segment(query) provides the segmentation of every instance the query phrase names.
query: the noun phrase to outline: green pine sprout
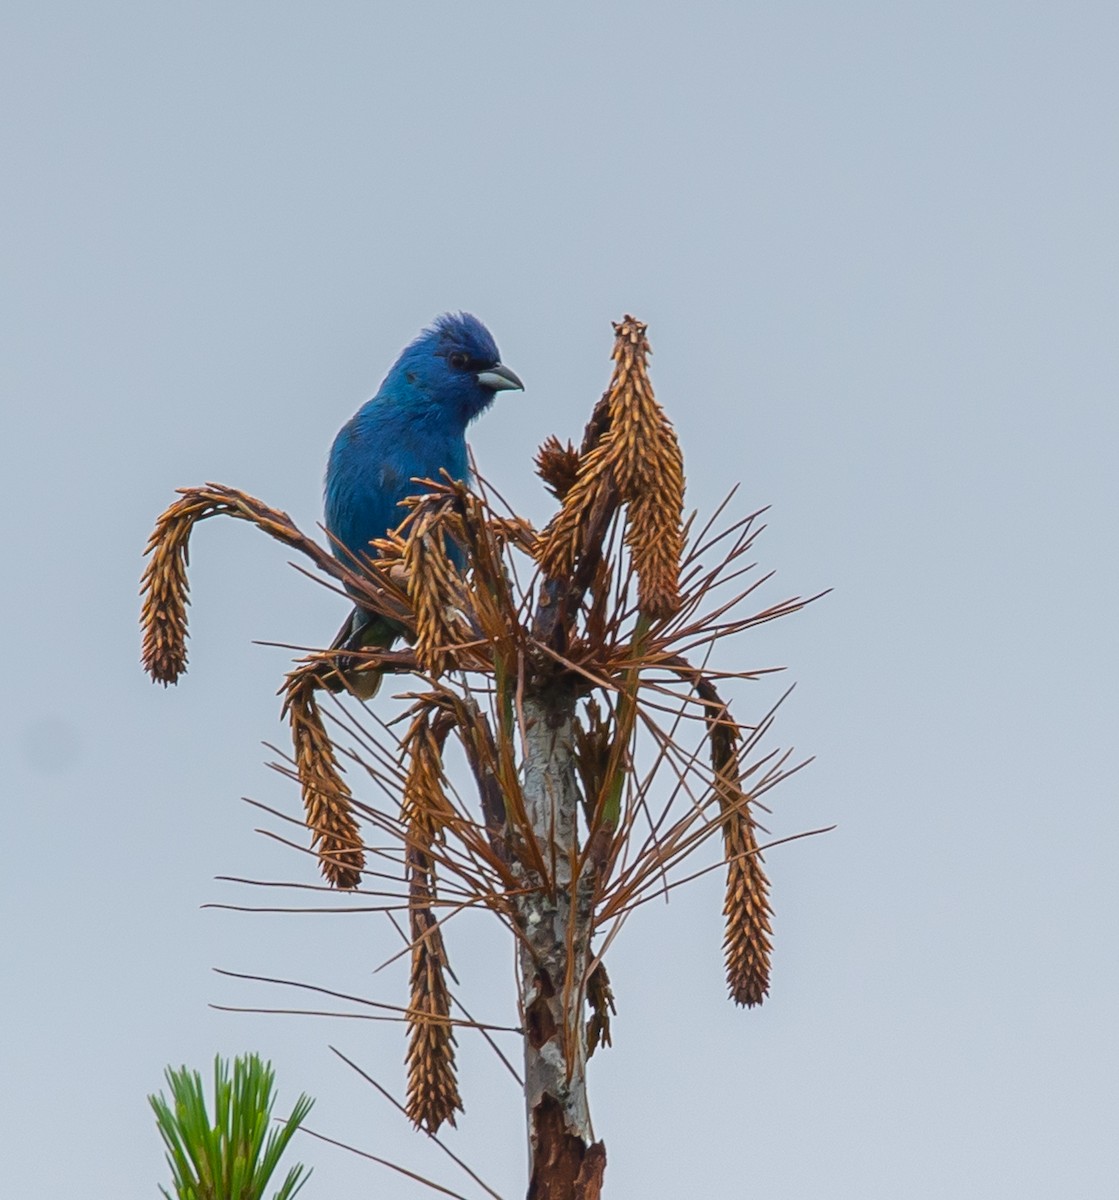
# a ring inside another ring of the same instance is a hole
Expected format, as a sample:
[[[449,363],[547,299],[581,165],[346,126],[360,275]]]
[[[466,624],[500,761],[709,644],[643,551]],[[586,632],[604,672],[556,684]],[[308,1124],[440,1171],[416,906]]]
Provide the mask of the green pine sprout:
[[[169,1200],[263,1200],[264,1190],[285,1148],[313,1105],[313,1100],[301,1094],[285,1124],[269,1129],[274,1101],[274,1069],[254,1054],[234,1060],[231,1083],[228,1062],[215,1057],[214,1072],[215,1114],[212,1122],[207,1112],[201,1076],[183,1067],[178,1072],[168,1067],[165,1072],[173,1100],[173,1107],[161,1094],[149,1097],[161,1135],[168,1149],[167,1160],[172,1171],[175,1198],[161,1186],[159,1191]],[[299,1164],[290,1169],[274,1200],[292,1200],[311,1173]]]

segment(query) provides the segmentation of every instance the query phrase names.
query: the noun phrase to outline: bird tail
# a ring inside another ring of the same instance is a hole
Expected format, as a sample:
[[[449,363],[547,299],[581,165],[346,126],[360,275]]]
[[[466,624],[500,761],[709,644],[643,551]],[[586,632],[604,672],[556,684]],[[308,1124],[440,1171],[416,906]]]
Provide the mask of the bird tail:
[[[401,632],[385,619],[356,607],[331,643],[330,650],[359,651],[373,649],[390,649]],[[356,655],[339,655],[333,665],[322,674],[323,685],[334,694],[346,692],[366,701],[372,698],[378,693],[384,672],[375,668],[358,669],[365,661]]]

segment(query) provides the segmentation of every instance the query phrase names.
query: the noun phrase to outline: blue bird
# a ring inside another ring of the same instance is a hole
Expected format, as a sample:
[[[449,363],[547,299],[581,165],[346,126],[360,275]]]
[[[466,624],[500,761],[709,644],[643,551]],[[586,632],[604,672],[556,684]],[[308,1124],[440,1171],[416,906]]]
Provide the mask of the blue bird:
[[[524,388],[516,374],[501,363],[497,346],[487,328],[473,315],[448,313],[440,317],[403,350],[376,393],[340,430],[330,452],[325,480],[325,525],[334,540],[334,553],[345,565],[354,567],[354,556],[375,554],[368,543],[400,524],[407,514],[400,501],[424,490],[413,479],[439,479],[443,469],[454,479],[470,481],[465,433],[467,425],[489,407],[498,391]],[[390,647],[401,630],[358,606],[330,648]],[[347,677],[346,686],[366,699],[375,693],[380,681],[378,672],[364,672]],[[343,686],[336,674],[326,680],[333,691]],[[459,547],[448,547],[458,566],[462,566]]]

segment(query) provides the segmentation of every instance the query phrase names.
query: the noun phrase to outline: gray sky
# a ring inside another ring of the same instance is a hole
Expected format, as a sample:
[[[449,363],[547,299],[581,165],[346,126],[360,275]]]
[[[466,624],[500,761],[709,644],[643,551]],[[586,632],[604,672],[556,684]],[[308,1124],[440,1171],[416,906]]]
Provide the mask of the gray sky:
[[[689,469],[689,503],[707,511],[739,480],[740,512],[772,504],[758,559],[778,571],[767,600],[835,587],[826,601],[739,644],[741,666],[784,664],[798,684],[776,734],[818,762],[773,796],[777,835],[835,822],[837,832],[773,851],[776,965],[770,1000],[750,1014],[724,1000],[717,878],[632,921],[608,959],[619,1001],[615,1047],[592,1062],[592,1111],[609,1153],[608,1195],[873,1198],[1114,1197],[1117,1163],[1115,686],[1119,23],[1115,4],[494,4],[9,4],[0,31],[3,187],[3,534],[6,686],[0,704],[5,769],[3,1063],[4,1191],[11,1196],[153,1196],[166,1171],[146,1102],[165,1065],[257,1048],[277,1063],[282,1106],[303,1089],[318,1097],[313,1127],[461,1184],[382,1101],[327,1052],[331,1041],[400,1093],[404,1037],[397,1026],[214,1012],[208,1003],[292,1006],[301,997],[212,975],[215,966],[403,999],[402,972],[370,973],[397,945],[379,917],[251,917],[199,909],[207,901],[253,902],[216,874],[314,880],[311,863],[251,832],[260,821],[242,794],[296,811],[294,789],[267,769],[263,741],[285,742],[274,693],[290,656],[252,639],[323,645],[341,619],[341,601],[290,570],[286,552],[234,521],[205,524],[194,540],[191,669],[177,689],[155,689],[138,669],[137,583],[146,533],[176,487],[214,479],[250,490],[314,529],[328,444],[411,336],[441,310],[464,307],[482,316],[527,387],[473,430],[480,467],[534,520],[549,512],[529,460],[544,435],[576,436],[609,375],[610,321],[630,311],[650,324],[657,392],[679,429]],[[466,1116],[453,1142],[506,1197],[521,1194],[520,1098],[474,1037],[461,1038]],[[477,1009],[496,1021],[513,1016],[511,951],[480,919],[455,929],[449,949]],[[316,1169],[305,1196],[422,1194],[373,1165],[304,1138],[298,1155]],[[783,682],[742,690],[739,716],[761,713]]]

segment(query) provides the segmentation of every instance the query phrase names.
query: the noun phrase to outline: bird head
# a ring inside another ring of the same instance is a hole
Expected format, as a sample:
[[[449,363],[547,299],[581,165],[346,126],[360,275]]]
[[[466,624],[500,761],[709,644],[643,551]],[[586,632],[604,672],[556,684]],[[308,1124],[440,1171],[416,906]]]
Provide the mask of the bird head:
[[[464,425],[487,408],[498,391],[523,388],[523,384],[513,371],[501,363],[499,352],[491,334],[477,318],[467,313],[449,313],[441,316],[403,351],[386,381],[446,410],[448,414],[461,419]]]

